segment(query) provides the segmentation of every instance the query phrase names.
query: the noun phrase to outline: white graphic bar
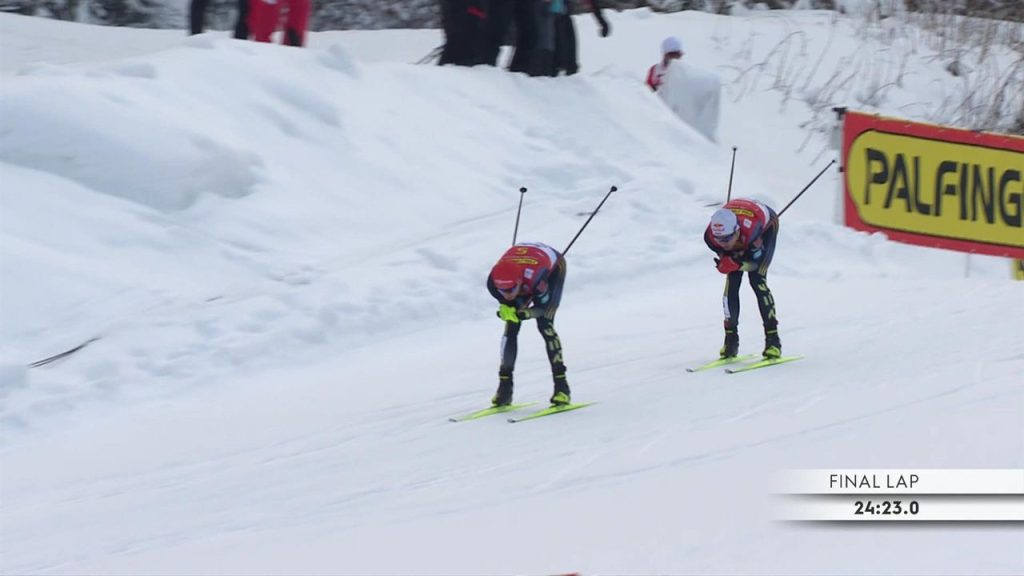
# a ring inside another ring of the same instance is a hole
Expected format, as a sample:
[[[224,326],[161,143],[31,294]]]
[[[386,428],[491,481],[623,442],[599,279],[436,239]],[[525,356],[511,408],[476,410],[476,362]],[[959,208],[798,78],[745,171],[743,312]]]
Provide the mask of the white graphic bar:
[[[950,495],[957,494],[1024,495],[1024,469],[817,469],[782,471],[776,478],[776,492],[786,494],[945,494]]]
[[[803,521],[920,522],[952,521],[961,522],[1024,522],[1024,496],[990,496],[968,495],[946,496],[927,495],[896,497],[885,495],[842,495],[832,496],[810,495],[785,495],[777,503],[776,517],[782,520]]]

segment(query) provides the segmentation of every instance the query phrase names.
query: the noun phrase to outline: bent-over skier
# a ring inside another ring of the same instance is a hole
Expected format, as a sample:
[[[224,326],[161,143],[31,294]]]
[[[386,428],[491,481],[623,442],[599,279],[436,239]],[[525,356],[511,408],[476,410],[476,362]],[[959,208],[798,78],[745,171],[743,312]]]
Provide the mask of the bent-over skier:
[[[779,227],[779,218],[771,208],[760,202],[748,199],[734,199],[712,214],[710,222],[704,234],[704,239],[709,248],[719,256],[715,260],[718,271],[727,276],[723,298],[725,340],[720,352],[721,358],[735,357],[738,351],[739,290],[744,272],[747,272],[751,286],[756,296],[764,328],[765,340],[764,357],[769,359],[781,357],[781,343],[778,333],[776,311],[773,297],[766,281],[766,276],[774,253]]]
[[[570,405],[570,389],[567,383],[560,340],[554,326],[554,318],[559,305],[566,274],[566,261],[558,251],[543,243],[518,243],[504,253],[491,270],[487,282],[488,291],[499,303],[498,317],[505,321],[504,334],[502,338],[498,388],[491,402],[494,406],[503,406],[511,404],[513,393],[513,374],[517,353],[517,338],[523,320],[536,319],[538,331],[544,339],[554,381],[554,392],[550,400],[553,405]]]

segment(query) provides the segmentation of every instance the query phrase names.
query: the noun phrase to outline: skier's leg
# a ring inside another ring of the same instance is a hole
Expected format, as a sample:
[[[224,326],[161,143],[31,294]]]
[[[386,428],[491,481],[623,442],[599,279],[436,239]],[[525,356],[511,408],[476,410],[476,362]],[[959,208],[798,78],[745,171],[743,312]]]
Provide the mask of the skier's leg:
[[[765,348],[763,353],[764,357],[779,357],[781,353],[781,342],[778,334],[776,310],[773,296],[767,284],[766,277],[755,271],[751,271],[748,275],[752,287],[756,296],[765,332]]]
[[[566,374],[566,368],[564,364],[562,346],[558,335],[553,325],[553,320],[546,317],[539,317],[537,321],[537,327],[543,338],[552,373],[554,389],[551,400],[552,404],[570,404],[570,389],[567,383]]]
[[[720,356],[724,358],[736,356],[738,352],[738,322],[740,310],[739,288],[742,282],[742,272],[737,271],[726,275],[725,289],[723,295],[723,305],[725,338],[723,346],[720,351]]]
[[[781,356],[781,343],[778,333],[775,303],[771,292],[767,284],[766,277],[773,258],[780,224],[778,218],[773,216],[762,238],[764,254],[757,269],[749,273],[749,279],[756,296],[765,332],[765,348],[762,354],[767,358],[775,358]]]
[[[500,349],[499,384],[496,394],[492,399],[492,405],[506,405],[511,403],[513,391],[513,375],[517,354],[517,339],[521,324],[517,322],[506,322]]]

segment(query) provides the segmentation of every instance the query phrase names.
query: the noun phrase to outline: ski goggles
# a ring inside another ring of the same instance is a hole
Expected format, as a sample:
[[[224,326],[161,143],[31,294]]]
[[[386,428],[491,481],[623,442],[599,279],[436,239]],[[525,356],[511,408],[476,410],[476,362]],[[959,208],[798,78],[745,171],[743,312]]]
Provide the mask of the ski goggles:
[[[712,235],[717,242],[721,244],[729,244],[733,242],[738,236],[739,232],[739,228],[737,228],[729,233],[725,235],[721,236],[713,234]]]

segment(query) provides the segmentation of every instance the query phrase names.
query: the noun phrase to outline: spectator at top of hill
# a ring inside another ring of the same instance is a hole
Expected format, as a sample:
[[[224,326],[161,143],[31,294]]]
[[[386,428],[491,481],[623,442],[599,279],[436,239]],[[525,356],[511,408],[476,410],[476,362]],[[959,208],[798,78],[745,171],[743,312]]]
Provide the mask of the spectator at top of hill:
[[[487,62],[486,52],[487,48],[487,34],[489,26],[488,0],[441,0],[442,23],[445,39],[440,58],[439,65],[452,64],[464,66],[471,66]],[[495,48],[493,61],[497,56],[497,48]],[[490,2],[496,8],[497,2]]]
[[[190,33],[194,35],[204,32],[205,28],[205,20],[208,3],[208,0],[192,0],[190,4]],[[238,12],[234,34],[234,38],[239,39],[247,39],[249,35],[248,21],[249,5],[249,0],[238,0]]]
[[[555,21],[555,75],[562,70],[568,75],[573,75],[578,71],[577,42],[574,23],[570,11],[567,10],[557,15]],[[604,17],[599,0],[586,0],[598,24],[600,37],[608,37],[611,33],[611,27]]]
[[[511,71],[524,71],[533,76],[555,76],[563,70],[568,74],[575,74],[578,70],[576,38],[569,0],[532,0],[533,25],[535,29],[527,59],[522,57],[527,48],[518,44],[517,38],[516,57],[520,64],[527,62],[525,69],[517,69],[515,59]],[[586,0],[600,26],[600,33],[604,38],[610,34],[610,27],[602,14],[598,0]]]
[[[270,42],[272,34],[280,27],[282,18],[281,9],[285,5],[286,14],[284,18],[282,44],[293,46],[303,46],[311,10],[311,0],[250,0],[249,6],[250,10],[248,20],[250,32],[253,40],[260,42]]]
[[[682,120],[712,141],[716,141],[716,137],[720,108],[721,79],[714,72],[694,67],[688,60],[682,60],[683,50],[682,44],[677,38],[669,37],[662,42],[662,61],[651,67],[646,82],[662,101]]]
[[[662,41],[661,48],[662,57],[661,61],[651,66],[647,76],[646,83],[653,91],[657,91],[662,84],[663,78],[673,60],[681,59],[684,53],[681,41],[675,37],[667,37]]]
[[[446,40],[440,63],[468,65],[482,64],[497,65],[501,46],[506,44],[508,29],[514,19],[515,25],[514,53],[508,67],[511,72],[524,72],[533,76],[556,76],[561,70],[571,75],[578,71],[576,38],[570,0],[442,0],[442,13]],[[599,25],[601,37],[609,36],[611,29],[601,10],[599,0],[586,0]]]

